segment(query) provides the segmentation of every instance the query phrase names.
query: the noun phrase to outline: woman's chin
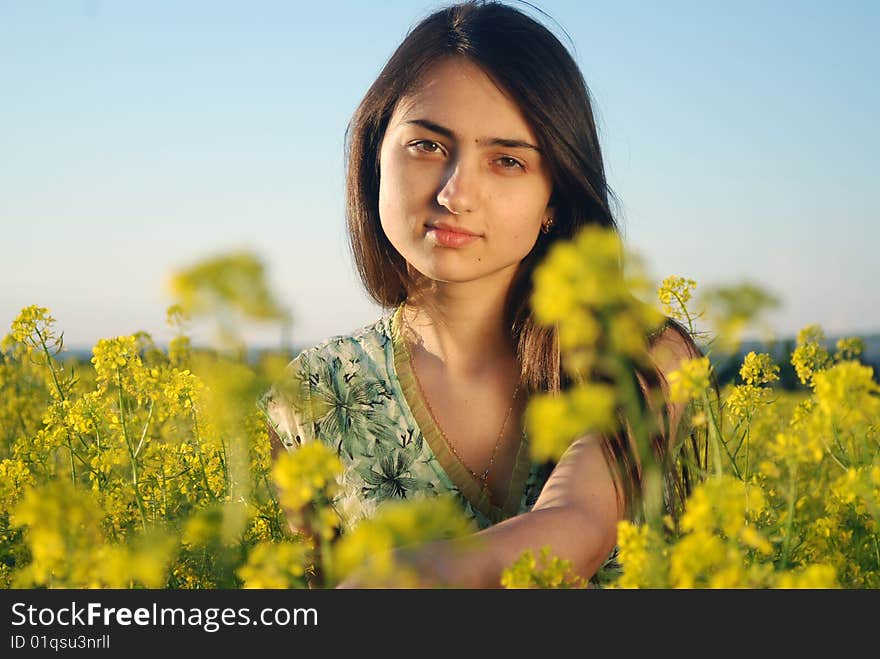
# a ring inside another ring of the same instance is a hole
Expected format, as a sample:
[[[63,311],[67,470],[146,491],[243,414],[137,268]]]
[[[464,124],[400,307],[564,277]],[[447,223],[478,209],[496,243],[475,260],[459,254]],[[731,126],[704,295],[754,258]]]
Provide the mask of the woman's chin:
[[[434,282],[451,285],[456,284],[460,285],[480,282],[487,283],[494,280],[501,286],[509,282],[508,278],[503,276],[501,271],[497,269],[488,269],[484,267],[475,267],[471,264],[435,264],[430,267],[416,267],[420,274],[427,279]]]

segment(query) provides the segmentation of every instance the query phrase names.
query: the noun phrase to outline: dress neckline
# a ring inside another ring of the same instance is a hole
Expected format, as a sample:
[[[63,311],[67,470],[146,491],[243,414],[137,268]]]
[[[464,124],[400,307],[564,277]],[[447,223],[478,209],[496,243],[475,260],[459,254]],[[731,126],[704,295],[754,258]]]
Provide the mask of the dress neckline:
[[[490,521],[495,523],[517,514],[531,465],[528,453],[528,438],[523,431],[510,480],[510,484],[504,504],[500,507],[493,503],[488,492],[451,450],[423,398],[411,367],[410,352],[400,328],[400,317],[403,307],[401,303],[390,316],[390,328],[394,366],[406,403],[422,434],[444,471],[466,499]]]

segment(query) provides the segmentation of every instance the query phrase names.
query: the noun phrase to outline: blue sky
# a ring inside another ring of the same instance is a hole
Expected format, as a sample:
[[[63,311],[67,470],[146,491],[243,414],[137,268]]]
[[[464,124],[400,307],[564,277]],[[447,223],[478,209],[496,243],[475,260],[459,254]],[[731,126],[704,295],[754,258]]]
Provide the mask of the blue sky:
[[[366,299],[350,263],[343,231],[343,136],[350,114],[408,28],[440,4],[419,2],[133,2],[0,0],[0,224],[4,245],[0,268],[0,334],[25,304],[49,306],[71,346],[89,346],[99,338],[145,330],[164,340],[168,273],[218,252],[247,247],[264,258],[273,287],[295,315],[294,344],[309,344],[373,321],[381,311]],[[879,2],[547,2],[536,3],[564,27],[571,40],[551,26],[573,50],[593,94],[609,181],[622,202],[619,220],[629,246],[643,255],[655,279],[677,273],[707,285],[755,281],[782,298],[783,308],[767,317],[780,334],[791,334],[807,323],[819,323],[830,333],[880,332],[878,185],[876,155],[880,151]],[[278,343],[277,327],[248,330],[252,344]]]

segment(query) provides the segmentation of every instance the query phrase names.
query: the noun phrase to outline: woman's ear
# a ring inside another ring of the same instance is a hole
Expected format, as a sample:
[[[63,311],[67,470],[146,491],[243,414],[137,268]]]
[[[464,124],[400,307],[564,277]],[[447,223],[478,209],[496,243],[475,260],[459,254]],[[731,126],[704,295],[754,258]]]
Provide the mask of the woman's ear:
[[[555,222],[555,209],[548,205],[546,214],[544,219],[541,225],[541,232],[545,234],[550,233]]]

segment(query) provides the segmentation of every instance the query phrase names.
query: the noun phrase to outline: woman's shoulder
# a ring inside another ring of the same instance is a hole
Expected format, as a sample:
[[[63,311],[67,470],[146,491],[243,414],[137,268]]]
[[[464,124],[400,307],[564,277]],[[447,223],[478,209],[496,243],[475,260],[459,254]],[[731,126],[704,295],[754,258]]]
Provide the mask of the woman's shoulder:
[[[331,336],[314,345],[301,349],[287,365],[282,373],[259,399],[258,403],[286,447],[308,441],[314,436],[316,416],[323,408],[313,409],[313,399],[320,398],[324,403],[336,400],[343,390],[355,388],[363,394],[361,398],[372,396],[377,389],[386,390],[383,384],[388,378],[386,347],[391,340],[389,323],[390,313],[385,313],[378,319],[347,334]]]
[[[333,335],[313,345],[300,349],[292,363],[307,366],[336,366],[348,364],[356,367],[366,361],[384,360],[387,346],[391,340],[390,323],[391,311],[383,313],[381,317],[346,334]]]

